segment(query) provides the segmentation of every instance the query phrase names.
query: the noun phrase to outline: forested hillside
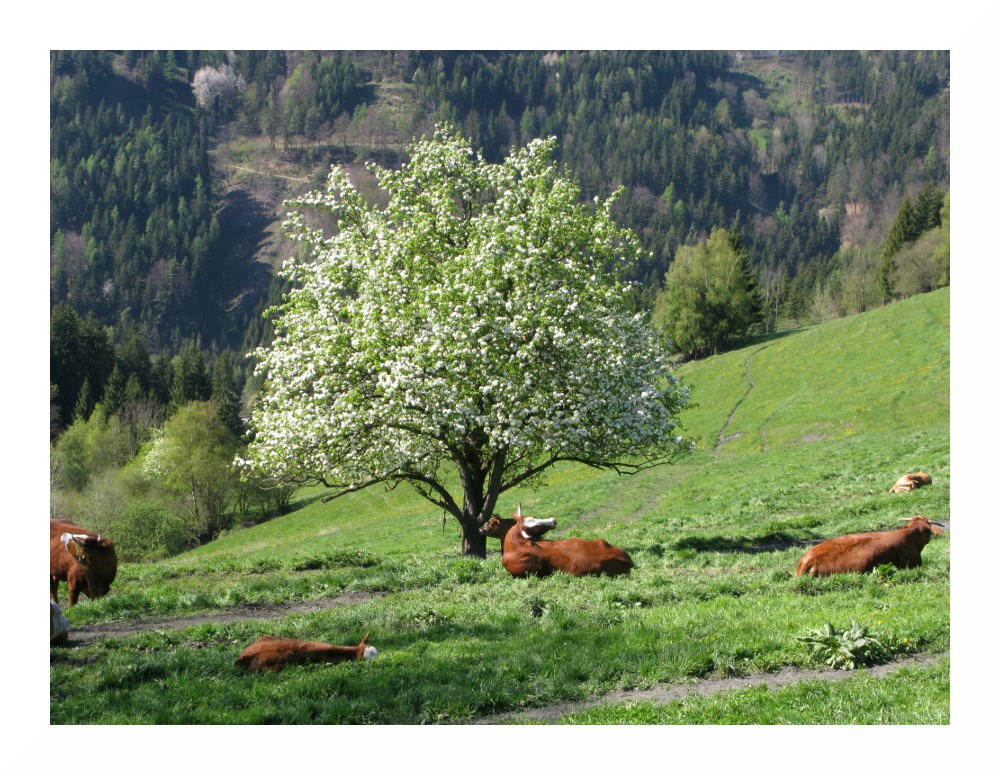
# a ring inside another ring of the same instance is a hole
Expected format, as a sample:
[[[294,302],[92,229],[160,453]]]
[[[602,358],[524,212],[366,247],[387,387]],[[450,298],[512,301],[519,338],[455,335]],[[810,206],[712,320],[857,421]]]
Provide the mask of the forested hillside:
[[[285,197],[321,185],[331,163],[347,165],[361,192],[379,200],[363,161],[398,166],[409,143],[446,119],[492,161],[537,136],[557,135],[560,163],[580,182],[584,197],[605,196],[624,184],[618,215],[651,252],[635,279],[645,287],[636,304],[654,309],[671,337],[666,275],[680,250],[714,259],[710,244],[731,252],[752,302],[734,331],[739,336],[854,312],[948,284],[949,52],[527,52],[75,51],[50,53],[50,143],[53,432],[57,433],[97,403],[117,403],[131,379],[132,403],[147,401],[155,416],[167,416],[192,398],[209,399],[211,388],[192,386],[190,370],[205,369],[208,385],[224,352],[226,391],[253,398],[242,354],[269,337],[261,312],[281,295],[272,271],[293,248],[278,235]],[[718,349],[713,333],[684,348],[691,354]],[[88,363],[86,395],[82,381],[71,364]],[[717,229],[727,238],[708,241]]]

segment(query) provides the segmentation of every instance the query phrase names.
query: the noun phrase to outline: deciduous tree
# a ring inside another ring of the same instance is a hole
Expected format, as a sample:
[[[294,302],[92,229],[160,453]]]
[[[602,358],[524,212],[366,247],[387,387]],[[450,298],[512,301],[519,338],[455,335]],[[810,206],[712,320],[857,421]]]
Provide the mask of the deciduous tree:
[[[256,434],[243,465],[289,482],[322,481],[340,494],[380,483],[391,486],[403,481],[461,523],[463,554],[485,557],[485,538],[477,534],[504,492],[534,480],[562,460],[628,474],[670,460],[688,447],[676,434],[677,414],[688,398],[673,374],[673,362],[644,316],[629,311],[630,288],[621,280],[641,257],[634,235],[612,222],[612,199],[582,205],[578,186],[558,175],[552,162],[556,139],[535,140],[497,164],[488,164],[447,126],[410,148],[410,162],[397,171],[371,167],[389,198],[384,209],[365,203],[342,168],[333,168],[326,188],[289,203],[288,235],[303,246],[307,259],[287,262],[282,274],[296,284],[286,303],[272,310],[277,332],[273,346],[256,352],[266,383],[251,423]],[[338,229],[332,237],[309,225],[306,215],[314,208],[334,218]]]
[[[181,407],[165,424],[161,435],[153,441],[144,461],[145,473],[176,498],[179,511],[188,523],[192,536],[202,543],[213,539],[231,523],[230,507],[235,496],[238,477],[231,464],[238,445],[232,435],[219,419],[216,407],[209,401],[193,401]]]
[[[661,306],[665,330],[678,349],[693,356],[716,353],[722,345],[734,338],[745,335],[759,314],[760,307],[754,291],[755,284],[742,251],[740,239],[724,229],[715,229],[707,240],[694,245],[684,245],[679,248],[665,278],[664,300]]]

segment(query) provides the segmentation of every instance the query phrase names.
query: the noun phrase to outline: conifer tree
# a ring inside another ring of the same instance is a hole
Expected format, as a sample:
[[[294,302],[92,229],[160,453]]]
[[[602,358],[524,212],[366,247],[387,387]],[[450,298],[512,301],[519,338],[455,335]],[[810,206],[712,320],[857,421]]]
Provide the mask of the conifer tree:
[[[109,376],[101,402],[107,416],[116,413],[121,406],[124,398],[126,380],[122,371],[118,364],[115,364],[110,376]]]
[[[85,376],[76,404],[73,417],[74,421],[85,421],[89,418],[94,406],[94,401],[90,384],[89,378]]]
[[[176,360],[173,383],[171,391],[171,404],[175,409],[179,408],[192,401],[208,401],[211,397],[211,383],[203,356],[193,343],[187,342]]]
[[[228,428],[235,438],[239,439],[243,434],[243,429],[240,414],[241,403],[240,398],[240,392],[236,377],[234,360],[231,351],[226,350],[217,359],[213,369],[212,382],[212,400],[216,405],[219,420]]]

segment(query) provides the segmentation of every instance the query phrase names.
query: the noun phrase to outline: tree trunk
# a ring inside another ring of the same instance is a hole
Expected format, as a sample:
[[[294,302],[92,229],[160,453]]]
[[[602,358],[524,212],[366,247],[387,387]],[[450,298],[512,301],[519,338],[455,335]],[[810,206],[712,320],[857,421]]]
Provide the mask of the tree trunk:
[[[464,494],[464,501],[459,521],[462,531],[462,555],[486,558],[486,537],[479,535],[484,504],[485,474],[477,449],[468,449],[464,460],[458,461],[459,476],[462,483]]]
[[[462,556],[471,556],[485,559],[486,555],[486,545],[487,537],[479,534],[477,525],[468,526],[464,524],[462,526]]]

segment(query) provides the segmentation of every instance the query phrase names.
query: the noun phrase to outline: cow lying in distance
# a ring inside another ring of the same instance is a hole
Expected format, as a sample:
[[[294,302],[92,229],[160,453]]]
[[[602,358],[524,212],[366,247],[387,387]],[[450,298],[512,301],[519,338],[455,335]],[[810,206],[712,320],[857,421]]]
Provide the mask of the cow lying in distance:
[[[918,472],[901,476],[889,491],[890,493],[907,492],[931,484],[931,476],[923,472]]]
[[[68,606],[75,605],[83,592],[93,600],[108,593],[117,571],[117,557],[111,540],[81,527],[67,520],[50,519],[50,599],[58,604],[59,581],[66,581],[68,586]]]
[[[321,663],[336,663],[349,660],[374,659],[379,653],[375,647],[368,645],[368,633],[357,646],[337,646],[315,641],[306,641],[289,638],[279,638],[267,635],[262,637],[246,648],[234,663],[247,670],[266,671],[271,670],[280,671],[288,664]]]
[[[540,540],[537,535],[555,526],[555,520],[539,520],[521,515],[519,507],[512,520],[504,520],[494,516],[479,530],[482,535],[498,538],[502,541],[502,565],[514,577],[524,577],[528,575],[546,576],[558,570],[576,576],[605,574],[611,576],[630,573],[633,566],[632,560],[624,549],[612,545],[603,539],[590,540],[575,538],[556,540]]]
[[[70,623],[67,618],[63,613],[61,607],[55,602],[50,599],[50,645],[60,645],[65,644],[68,640],[69,632],[71,628]]]
[[[921,551],[933,536],[942,533],[940,523],[932,521],[923,516],[915,516],[911,518],[899,518],[909,523],[900,529],[894,531],[857,533],[834,538],[821,542],[807,551],[797,565],[796,575],[826,575],[851,572],[866,573],[883,564],[890,563],[898,568],[910,568],[922,565]]]

